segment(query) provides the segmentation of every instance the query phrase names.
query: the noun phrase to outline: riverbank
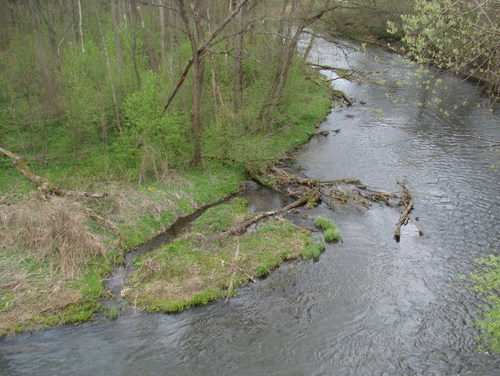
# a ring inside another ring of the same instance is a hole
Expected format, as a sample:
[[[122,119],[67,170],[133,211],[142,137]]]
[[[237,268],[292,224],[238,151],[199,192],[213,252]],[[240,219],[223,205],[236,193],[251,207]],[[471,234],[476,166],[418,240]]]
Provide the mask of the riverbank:
[[[236,163],[224,163],[206,158],[203,167],[171,172],[148,184],[140,184],[117,180],[109,181],[94,180],[91,176],[77,176],[66,170],[50,170],[50,179],[65,188],[108,193],[106,198],[96,199],[86,198],[75,200],[66,197],[42,201],[32,192],[32,186],[12,167],[0,182],[2,189],[0,252],[0,281],[2,293],[0,300],[0,336],[49,326],[87,321],[101,309],[100,300],[110,294],[104,290],[104,280],[114,266],[123,262],[123,254],[166,230],[178,218],[186,215],[201,207],[217,202],[240,188],[247,177],[245,169]],[[263,165],[277,160],[289,150],[307,141],[315,131],[315,127],[330,110],[331,100],[320,87],[304,79],[304,90],[295,98],[300,105],[294,106],[293,120],[276,131],[265,134],[246,134],[240,139],[231,140],[241,160]],[[88,209],[105,221],[98,221],[88,215]]]

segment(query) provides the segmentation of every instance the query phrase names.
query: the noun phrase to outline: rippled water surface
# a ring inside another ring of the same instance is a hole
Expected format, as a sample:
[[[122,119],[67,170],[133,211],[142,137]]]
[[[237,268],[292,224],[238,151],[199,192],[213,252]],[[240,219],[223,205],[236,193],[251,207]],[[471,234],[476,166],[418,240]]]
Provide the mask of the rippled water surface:
[[[371,74],[369,81],[359,83],[335,81],[336,85],[359,102],[353,107],[335,108],[321,128],[328,130],[341,129],[340,133],[316,137],[298,153],[297,158],[309,177],[318,179],[359,178],[368,186],[396,191],[398,181],[406,181],[415,195],[414,217],[425,234],[422,238],[413,224],[404,227],[400,244],[393,241],[392,235],[399,213],[396,209],[377,207],[364,211],[344,207],[332,212],[322,206],[306,214],[331,216],[342,231],[343,243],[328,246],[318,262],[295,262],[284,265],[266,279],[244,287],[236,298],[174,315],[136,313],[123,315],[113,322],[106,321],[73,327],[63,327],[6,339],[0,342],[0,375],[374,375],[499,375],[500,357],[478,353],[473,337],[478,334],[473,324],[479,304],[473,292],[467,290],[458,277],[472,268],[474,258],[499,251],[500,177],[499,148],[489,148],[487,139],[500,140],[498,109],[492,112],[476,87],[449,76],[432,74],[415,77],[416,69],[405,66],[398,55],[379,50],[359,52],[322,41],[311,60],[317,63],[344,67]],[[272,195],[270,204],[280,200]]]

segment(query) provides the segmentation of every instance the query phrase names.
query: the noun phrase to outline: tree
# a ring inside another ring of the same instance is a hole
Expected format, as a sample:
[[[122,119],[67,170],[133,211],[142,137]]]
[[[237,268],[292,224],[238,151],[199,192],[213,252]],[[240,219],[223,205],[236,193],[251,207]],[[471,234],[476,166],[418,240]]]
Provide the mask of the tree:
[[[299,2],[291,0],[283,0],[281,13],[279,19],[277,39],[278,37],[277,60],[272,85],[268,93],[261,112],[260,119],[262,123],[266,124],[270,122],[276,109],[280,103],[287,80],[289,71],[295,56],[300,38],[305,29],[320,19],[326,13],[338,8],[342,8],[344,5],[333,2],[334,5],[317,5],[315,0]]]
[[[500,8],[497,2],[489,0],[415,0],[415,14],[402,16],[404,35],[403,41],[406,45],[407,53],[419,63],[434,65],[441,69],[446,69],[458,74],[475,77],[485,82],[489,90],[498,96],[500,88],[500,32],[498,23]],[[390,25],[391,33],[397,32],[395,25]]]
[[[177,84],[169,97],[165,106],[165,110],[168,108],[176,94],[182,85],[191,67],[193,67],[193,132],[194,154],[193,163],[196,167],[202,163],[201,147],[201,105],[203,84],[205,57],[208,49],[216,44],[215,40],[219,35],[241,10],[241,9],[249,0],[241,0],[236,8],[231,12],[227,16],[211,34],[206,39],[202,21],[203,5],[201,0],[191,0],[191,13],[189,13],[186,5],[185,0],[175,0],[178,8],[179,13],[185,28],[185,31],[189,39],[192,55],[185,67]]]

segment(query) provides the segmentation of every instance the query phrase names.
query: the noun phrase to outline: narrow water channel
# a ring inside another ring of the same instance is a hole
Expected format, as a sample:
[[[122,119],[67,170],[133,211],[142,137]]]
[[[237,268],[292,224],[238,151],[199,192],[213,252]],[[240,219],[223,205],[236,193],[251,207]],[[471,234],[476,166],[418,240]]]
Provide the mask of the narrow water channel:
[[[396,191],[398,181],[406,181],[416,198],[414,216],[425,235],[420,237],[413,223],[403,228],[401,241],[397,244],[391,237],[399,214],[396,209],[376,206],[363,212],[349,206],[331,211],[321,206],[305,214],[313,216],[320,214],[333,218],[341,230],[344,242],[328,246],[318,262],[294,262],[285,264],[267,278],[242,288],[238,297],[173,315],[137,313],[123,315],[116,320],[53,329],[0,340],[0,375],[397,375],[499,375],[499,356],[478,353],[474,336],[479,334],[473,325],[480,304],[474,293],[466,289],[458,277],[473,267],[473,259],[491,253],[498,253],[500,241],[500,149],[488,147],[487,139],[500,140],[499,108],[491,112],[476,86],[444,74],[413,76],[417,68],[405,66],[398,55],[375,49],[363,52],[322,41],[310,59],[316,63],[354,69],[369,76],[366,82],[335,81],[337,87],[358,100],[356,106],[334,109],[321,128],[327,130],[341,129],[339,133],[316,137],[296,154],[308,177],[320,179],[359,178],[368,186]],[[295,219],[304,221],[302,212]]]

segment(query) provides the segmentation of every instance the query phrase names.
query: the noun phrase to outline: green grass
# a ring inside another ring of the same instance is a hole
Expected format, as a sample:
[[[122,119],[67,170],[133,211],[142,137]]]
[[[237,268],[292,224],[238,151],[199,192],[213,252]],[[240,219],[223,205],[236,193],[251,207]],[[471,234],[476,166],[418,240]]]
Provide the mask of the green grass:
[[[323,230],[326,242],[330,243],[333,242],[337,242],[341,240],[341,236],[340,231],[333,221],[327,218],[321,217],[317,217],[315,220],[315,225]]]
[[[303,258],[307,259],[311,259],[318,260],[321,253],[322,252],[324,251],[326,247],[325,243],[309,241],[310,242],[306,242],[306,244],[302,250],[302,254]]]
[[[131,277],[131,283],[125,292],[126,298],[140,309],[150,311],[177,312],[195,305],[206,304],[221,297],[233,296],[237,288],[252,278],[264,277],[285,261],[297,258],[317,259],[324,248],[324,244],[315,242],[303,231],[298,229],[287,221],[271,219],[255,230],[238,237],[231,236],[212,241],[202,240],[198,234],[210,235],[225,230],[249,215],[245,200],[234,199],[232,203],[209,209],[193,223],[192,232],[174,240],[169,244],[138,259],[135,265],[138,267]]]

